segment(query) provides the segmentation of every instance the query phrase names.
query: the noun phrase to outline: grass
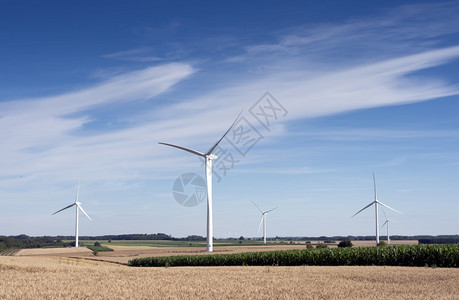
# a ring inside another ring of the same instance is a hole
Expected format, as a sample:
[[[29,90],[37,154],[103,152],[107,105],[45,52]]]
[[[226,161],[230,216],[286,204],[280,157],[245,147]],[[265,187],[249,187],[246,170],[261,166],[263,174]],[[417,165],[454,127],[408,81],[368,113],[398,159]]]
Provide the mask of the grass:
[[[299,266],[303,265],[316,266],[369,266],[373,265],[388,266],[430,266],[452,268],[459,268],[459,245],[413,245],[411,246],[373,247],[351,248],[333,248],[302,250],[293,250],[262,252],[250,252],[231,254],[197,255],[191,255],[136,258],[128,262],[129,266],[142,267],[195,266]]]

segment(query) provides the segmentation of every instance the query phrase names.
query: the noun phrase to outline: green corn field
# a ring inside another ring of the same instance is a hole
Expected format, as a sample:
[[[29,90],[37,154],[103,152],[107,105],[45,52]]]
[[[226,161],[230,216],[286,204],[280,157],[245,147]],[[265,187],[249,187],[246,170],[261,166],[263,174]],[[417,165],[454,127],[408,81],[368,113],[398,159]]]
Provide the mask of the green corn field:
[[[298,266],[302,265],[317,266],[369,266],[373,265],[382,266],[415,266],[420,267],[429,266],[434,267],[455,268],[459,267],[459,244],[454,245],[422,245],[379,247],[345,248],[314,249],[262,252],[251,252],[232,254],[196,255],[137,258],[129,261],[129,266],[142,267],[205,266]]]

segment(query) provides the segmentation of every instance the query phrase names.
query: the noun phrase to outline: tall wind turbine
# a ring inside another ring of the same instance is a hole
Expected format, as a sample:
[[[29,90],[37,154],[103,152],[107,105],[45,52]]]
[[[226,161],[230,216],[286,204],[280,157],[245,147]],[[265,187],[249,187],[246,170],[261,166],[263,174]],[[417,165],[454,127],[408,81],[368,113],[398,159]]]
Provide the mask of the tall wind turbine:
[[[396,212],[401,214],[402,213],[398,211],[381,202],[377,199],[377,195],[375,179],[374,173],[373,172],[374,188],[374,201],[369,204],[360,210],[351,217],[353,217],[374,204],[375,206],[375,214],[376,234],[376,243],[378,246],[379,242],[379,232],[378,213],[378,205],[381,205]]]
[[[268,213],[278,208],[279,207],[276,207],[270,210],[266,211],[261,210],[261,209],[256,203],[252,201],[253,204],[258,208],[262,215],[261,214],[261,218],[259,227],[258,232],[260,231],[262,223],[263,223],[263,241],[265,245],[266,243],[266,217]]]
[[[242,113],[242,110],[241,112],[233,123],[220,139],[205,153],[202,153],[194,150],[171,144],[159,142],[159,144],[177,148],[191,153],[203,157],[205,160],[205,169],[207,188],[207,252],[213,252],[213,225],[212,202],[212,175],[213,171],[212,166],[212,160],[217,159],[217,156],[212,153],[223,139],[233,127],[239,118]]]
[[[89,216],[84,210],[81,205],[81,202],[77,201],[79,200],[79,193],[80,185],[78,185],[77,195],[76,196],[75,201],[74,203],[63,208],[59,210],[52,214],[53,215],[54,215],[66,209],[70,208],[74,206],[76,207],[76,216],[75,235],[75,247],[78,247],[78,239],[79,235],[78,231],[79,223],[79,210],[81,210],[88,219],[92,221],[92,220]]]

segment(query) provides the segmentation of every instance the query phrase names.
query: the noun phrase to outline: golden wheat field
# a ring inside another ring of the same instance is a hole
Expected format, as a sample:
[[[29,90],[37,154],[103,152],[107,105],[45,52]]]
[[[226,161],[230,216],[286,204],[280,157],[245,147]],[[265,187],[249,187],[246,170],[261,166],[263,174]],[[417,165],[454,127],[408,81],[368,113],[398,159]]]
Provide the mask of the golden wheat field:
[[[348,299],[459,299],[459,269],[388,267],[311,267],[307,266],[293,267],[188,267],[166,268],[133,268],[116,262],[116,257],[96,257],[84,248],[69,248],[23,253],[28,256],[0,256],[0,299],[185,299]],[[163,253],[173,253],[178,250],[160,248]],[[131,252],[124,252],[120,248],[118,255],[127,255]],[[94,260],[94,258],[103,260],[112,258],[113,262]]]

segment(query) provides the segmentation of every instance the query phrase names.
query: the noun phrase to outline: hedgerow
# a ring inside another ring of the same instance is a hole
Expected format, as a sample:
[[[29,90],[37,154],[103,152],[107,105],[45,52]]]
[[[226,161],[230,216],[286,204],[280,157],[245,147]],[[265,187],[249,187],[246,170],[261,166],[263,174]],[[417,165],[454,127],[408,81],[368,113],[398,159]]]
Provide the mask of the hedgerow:
[[[456,268],[459,267],[459,245],[414,245],[410,246],[371,247],[353,248],[335,248],[292,250],[261,252],[253,252],[230,254],[195,255],[160,257],[150,257],[133,259],[128,262],[129,266],[142,267],[205,266],[297,266],[301,265],[320,266],[366,266],[370,265],[387,266],[430,266]]]

